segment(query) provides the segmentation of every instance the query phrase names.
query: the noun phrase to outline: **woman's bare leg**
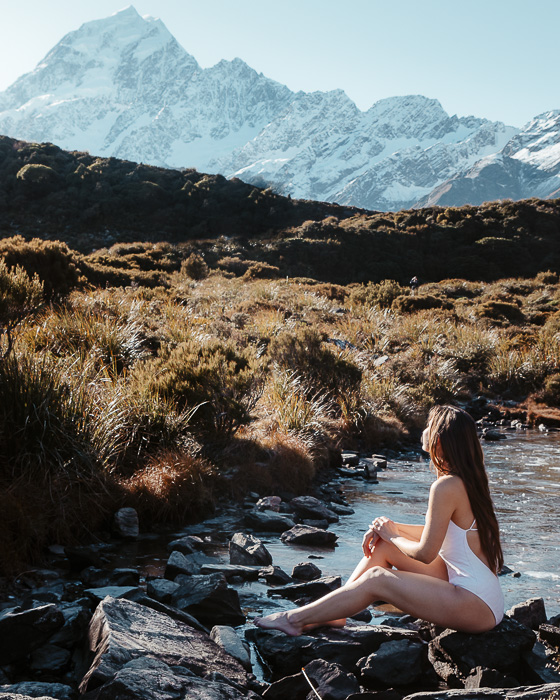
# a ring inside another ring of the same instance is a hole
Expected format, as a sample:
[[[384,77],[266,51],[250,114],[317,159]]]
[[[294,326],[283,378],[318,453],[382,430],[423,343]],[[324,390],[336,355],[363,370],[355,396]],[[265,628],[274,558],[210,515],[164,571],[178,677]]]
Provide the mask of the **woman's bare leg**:
[[[494,615],[488,606],[474,594],[433,576],[404,571],[390,570],[377,566],[369,569],[357,579],[337,590],[310,604],[285,613],[277,613],[255,621],[258,626],[271,629],[276,629],[297,637],[309,624],[318,625],[357,613],[379,598],[386,600],[405,612],[442,626],[469,632],[480,632],[492,629],[495,625]]]
[[[363,557],[354,570],[345,585],[352,583],[374,566],[378,566],[388,569],[396,568],[400,571],[408,571],[434,577],[446,581],[448,580],[446,566],[442,559],[438,557],[428,565],[414,560],[404,554],[393,544],[380,539],[375,546],[370,557]],[[303,631],[309,631],[319,626],[344,627],[346,623],[346,618],[340,618],[317,624],[307,625]],[[373,600],[367,604],[373,604]]]

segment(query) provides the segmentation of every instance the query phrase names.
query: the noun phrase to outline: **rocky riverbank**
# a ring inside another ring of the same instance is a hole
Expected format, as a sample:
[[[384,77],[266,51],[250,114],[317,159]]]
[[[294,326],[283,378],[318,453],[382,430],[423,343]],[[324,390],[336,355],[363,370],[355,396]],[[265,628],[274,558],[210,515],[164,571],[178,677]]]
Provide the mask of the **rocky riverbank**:
[[[202,525],[197,533],[169,539],[167,560],[160,575],[145,575],[137,568],[113,568],[102,547],[52,548],[49,568],[22,574],[3,594],[0,615],[0,698],[44,697],[60,700],[152,699],[213,698],[293,699],[317,697],[308,684],[312,683],[321,698],[331,700],[370,697],[386,700],[465,697],[518,698],[535,700],[560,696],[560,616],[548,619],[542,598],[515,605],[496,629],[483,635],[468,635],[439,628],[408,616],[389,618],[375,625],[368,610],[360,614],[343,629],[322,629],[296,638],[246,625],[255,611],[273,607],[280,599],[302,604],[342,585],[341,576],[324,576],[315,561],[301,561],[289,572],[278,567],[260,537],[274,533],[294,550],[294,559],[305,556],[296,546],[311,543],[316,547],[333,548],[337,537],[328,527],[353,511],[334,484],[322,484],[312,496],[289,498],[251,494],[226,522],[229,563],[214,555],[216,543]],[[360,478],[375,479],[376,470],[384,468],[383,457],[375,456],[365,461],[347,453],[343,470]],[[135,511],[125,508],[115,516],[114,537],[133,540],[139,535]],[[263,600],[242,582],[257,580],[267,595]]]

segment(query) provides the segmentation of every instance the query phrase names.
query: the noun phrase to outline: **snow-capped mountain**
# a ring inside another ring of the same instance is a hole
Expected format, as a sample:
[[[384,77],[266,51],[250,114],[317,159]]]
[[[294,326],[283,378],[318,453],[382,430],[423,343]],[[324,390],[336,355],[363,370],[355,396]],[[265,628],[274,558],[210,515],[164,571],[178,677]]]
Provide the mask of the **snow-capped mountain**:
[[[239,59],[229,62],[223,61],[205,71],[177,42],[160,20],[141,17],[132,6],[108,18],[87,23],[65,36],[32,72],[21,77],[0,96],[0,133],[25,140],[50,141],[66,149],[87,150],[94,154],[115,157],[171,167],[195,167],[201,170],[207,169],[208,161],[229,153],[255,136],[281,109],[287,109],[293,93],[287,88],[258,74]]]
[[[293,197],[331,201],[372,209],[391,210],[432,203],[459,204],[505,197],[551,196],[560,186],[560,112],[551,112],[536,118],[522,130],[480,118],[449,116],[437,100],[415,95],[383,99],[362,113],[343,91],[296,93],[258,73],[238,58],[204,69],[178,43],[160,20],[141,16],[131,7],[107,18],[87,23],[64,37],[32,72],[23,76],[0,96],[0,133],[24,140],[53,142],[64,148],[169,167],[194,167],[202,171],[238,177],[250,183],[269,185]]]

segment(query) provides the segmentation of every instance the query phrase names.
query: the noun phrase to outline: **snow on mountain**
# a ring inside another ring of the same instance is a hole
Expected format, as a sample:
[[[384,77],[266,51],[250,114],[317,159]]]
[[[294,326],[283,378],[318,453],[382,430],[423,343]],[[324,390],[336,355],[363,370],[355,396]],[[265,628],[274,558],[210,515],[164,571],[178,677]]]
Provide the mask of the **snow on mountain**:
[[[470,167],[462,169],[418,201],[417,206],[423,206],[436,204],[451,206],[467,203],[476,204],[495,199],[521,199],[533,197],[550,198],[560,196],[560,110],[554,110],[535,117],[510,139],[500,151],[479,160]]]
[[[386,98],[362,113],[341,89],[328,92],[296,93],[256,72],[241,60],[223,61],[205,70],[178,43],[160,20],[140,16],[132,6],[105,19],[89,22],[64,37],[32,72],[22,76],[0,96],[0,133],[24,140],[53,142],[64,148],[170,167],[192,167],[273,187],[293,197],[331,201],[373,209],[394,210],[424,203],[463,203],[476,198],[482,201],[498,197],[547,196],[559,188],[560,111],[537,116],[523,131],[481,118],[449,116],[437,100],[417,95]]]
[[[195,59],[181,47],[160,20],[140,16],[132,6],[107,18],[87,23],[77,30],[66,35],[32,72],[21,77],[0,96],[0,132],[16,138],[37,141],[51,141],[64,148],[86,150],[99,155],[112,156],[172,167],[196,167],[204,171],[210,160],[241,146],[256,135],[281,109],[285,109],[291,100],[292,92],[287,88],[258,74],[238,58],[231,62],[223,61],[210,69],[202,70]]]

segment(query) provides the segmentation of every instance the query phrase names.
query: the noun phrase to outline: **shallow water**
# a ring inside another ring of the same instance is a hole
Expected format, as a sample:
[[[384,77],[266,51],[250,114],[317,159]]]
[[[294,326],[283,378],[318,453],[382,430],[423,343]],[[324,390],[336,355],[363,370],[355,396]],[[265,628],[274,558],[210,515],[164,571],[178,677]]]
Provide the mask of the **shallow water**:
[[[527,431],[522,433],[505,432],[507,439],[499,442],[484,443],[485,458],[492,493],[502,535],[505,563],[521,576],[516,578],[509,574],[500,577],[507,607],[535,596],[544,598],[548,617],[560,613],[560,433],[543,434],[536,431]],[[339,537],[336,549],[328,551],[284,546],[274,537],[265,543],[276,563],[290,572],[293,565],[313,554],[323,556],[322,560],[315,562],[325,575],[340,574],[344,579],[351,573],[361,554],[361,541],[363,533],[374,516],[385,515],[399,522],[423,523],[429,488],[434,478],[427,460],[417,456],[416,461],[391,462],[388,470],[379,471],[377,484],[354,480],[341,480],[348,501],[356,511],[354,515],[341,517],[339,523],[330,527]]]

